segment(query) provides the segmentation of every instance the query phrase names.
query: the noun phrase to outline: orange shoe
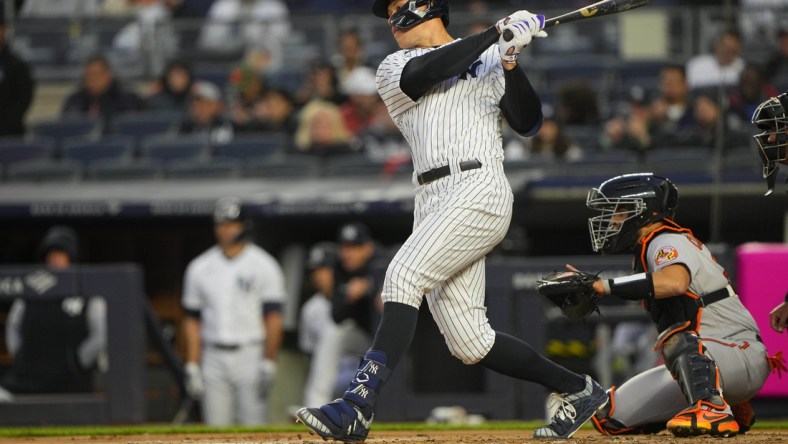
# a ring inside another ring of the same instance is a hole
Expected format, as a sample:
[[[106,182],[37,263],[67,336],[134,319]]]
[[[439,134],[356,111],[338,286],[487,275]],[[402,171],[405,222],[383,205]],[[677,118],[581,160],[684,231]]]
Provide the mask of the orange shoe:
[[[723,401],[723,405],[716,405],[706,401],[698,401],[698,403],[683,410],[673,417],[667,424],[668,430],[678,437],[682,437],[697,436],[707,434],[716,437],[732,437],[737,435],[739,431],[739,427],[732,413],[729,405]]]

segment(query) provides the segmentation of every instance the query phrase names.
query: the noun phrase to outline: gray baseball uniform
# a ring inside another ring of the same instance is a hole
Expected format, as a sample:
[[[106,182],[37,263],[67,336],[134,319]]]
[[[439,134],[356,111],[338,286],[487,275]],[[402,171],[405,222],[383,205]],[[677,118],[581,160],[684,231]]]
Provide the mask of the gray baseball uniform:
[[[716,362],[720,374],[723,397],[732,405],[748,400],[756,394],[763,385],[769,372],[766,348],[759,338],[759,330],[753,318],[730,286],[724,269],[715,260],[706,246],[688,232],[665,232],[657,234],[650,242],[643,258],[649,272],[653,272],[674,264],[683,264],[692,276],[689,291],[694,295],[705,295],[726,287],[730,296],[699,309],[698,333],[706,349],[706,354]],[[613,410],[610,416],[626,426],[636,426],[669,420],[678,412],[687,407],[687,402],[678,384],[663,364],[635,376],[613,392]]]

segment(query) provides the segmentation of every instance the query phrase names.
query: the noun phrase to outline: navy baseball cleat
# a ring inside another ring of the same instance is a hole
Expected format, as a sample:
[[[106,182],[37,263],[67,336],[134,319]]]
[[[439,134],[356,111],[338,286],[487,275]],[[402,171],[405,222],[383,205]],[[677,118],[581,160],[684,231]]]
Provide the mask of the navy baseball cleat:
[[[369,432],[374,415],[370,413],[368,419],[359,408],[349,401],[340,398],[319,408],[301,408],[296,413],[297,422],[301,422],[314,432],[325,440],[330,439],[343,442],[361,442],[365,441]]]
[[[583,391],[571,394],[551,395],[548,401],[548,408],[551,413],[551,424],[537,428],[532,436],[537,439],[568,439],[600,409],[608,403],[607,393],[590,376],[585,375],[586,386]]]

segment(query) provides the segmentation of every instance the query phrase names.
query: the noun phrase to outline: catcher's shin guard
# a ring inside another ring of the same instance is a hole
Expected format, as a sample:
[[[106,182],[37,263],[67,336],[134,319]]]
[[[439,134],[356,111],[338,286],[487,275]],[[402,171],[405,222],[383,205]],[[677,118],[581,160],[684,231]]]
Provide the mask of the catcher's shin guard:
[[[612,386],[607,392],[609,399],[608,404],[597,412],[591,419],[593,425],[596,430],[603,435],[626,435],[655,434],[665,429],[665,423],[651,423],[638,426],[626,426],[612,417],[615,410],[614,396],[616,387]]]
[[[694,405],[701,400],[711,400],[718,404],[721,400],[721,392],[719,384],[719,375],[715,362],[709,357],[704,354],[705,348],[699,337],[694,332],[670,328],[659,335],[657,348],[661,346],[666,367],[677,381],[689,405]]]

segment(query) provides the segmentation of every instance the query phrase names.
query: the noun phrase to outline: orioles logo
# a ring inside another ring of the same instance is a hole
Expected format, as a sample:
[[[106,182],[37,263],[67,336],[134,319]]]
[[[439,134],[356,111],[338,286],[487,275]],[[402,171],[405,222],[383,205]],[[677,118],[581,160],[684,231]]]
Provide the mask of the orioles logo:
[[[580,13],[585,17],[590,17],[594,15],[598,12],[598,8],[584,8],[580,10]]]
[[[657,266],[670,262],[674,260],[678,257],[678,253],[675,247],[669,246],[664,246],[658,250],[656,255],[655,262]]]

